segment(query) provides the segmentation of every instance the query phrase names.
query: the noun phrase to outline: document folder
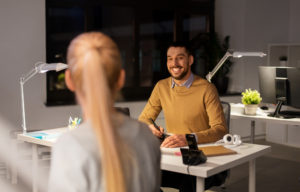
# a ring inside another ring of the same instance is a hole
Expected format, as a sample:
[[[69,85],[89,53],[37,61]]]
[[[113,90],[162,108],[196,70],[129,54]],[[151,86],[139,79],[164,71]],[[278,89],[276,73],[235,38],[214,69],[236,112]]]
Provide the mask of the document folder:
[[[198,147],[200,151],[201,150],[202,150],[204,154],[208,157],[213,156],[225,155],[236,154],[237,152],[231,149],[229,149],[223,146],[223,145],[220,145],[216,146],[212,146]]]

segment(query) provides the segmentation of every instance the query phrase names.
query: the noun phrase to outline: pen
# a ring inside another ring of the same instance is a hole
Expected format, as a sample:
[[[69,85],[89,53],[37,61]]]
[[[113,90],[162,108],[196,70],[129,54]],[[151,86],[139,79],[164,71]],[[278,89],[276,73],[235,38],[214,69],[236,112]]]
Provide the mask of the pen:
[[[151,117],[150,119],[156,129],[161,132],[159,127]],[[169,135],[163,132],[162,139],[163,139],[169,136]]]
[[[159,127],[151,117],[150,119],[152,122],[155,128],[159,131],[160,131],[160,128]]]
[[[79,125],[81,121],[81,118],[80,117],[78,121],[77,124],[78,125]]]

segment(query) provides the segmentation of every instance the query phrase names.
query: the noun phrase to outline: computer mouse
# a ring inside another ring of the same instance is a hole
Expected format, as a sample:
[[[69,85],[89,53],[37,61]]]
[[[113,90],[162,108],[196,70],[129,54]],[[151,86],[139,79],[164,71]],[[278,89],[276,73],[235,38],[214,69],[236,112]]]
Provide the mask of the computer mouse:
[[[268,110],[268,107],[266,106],[261,106],[260,109],[264,110]]]

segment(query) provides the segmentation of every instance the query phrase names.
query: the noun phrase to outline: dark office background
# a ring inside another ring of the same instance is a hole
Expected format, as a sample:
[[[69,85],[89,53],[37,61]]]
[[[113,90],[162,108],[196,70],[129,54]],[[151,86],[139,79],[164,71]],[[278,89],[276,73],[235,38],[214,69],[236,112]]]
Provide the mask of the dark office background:
[[[211,68],[208,64],[204,56],[206,52],[205,44],[209,41],[214,33],[214,0],[155,0],[150,1],[128,0],[121,1],[113,0],[102,1],[98,0],[46,0],[46,54],[47,62],[66,62],[66,50],[70,40],[80,33],[87,31],[100,31],[105,33],[112,37],[117,43],[120,49],[123,61],[123,66],[126,72],[126,83],[122,93],[121,101],[140,100],[145,100],[149,97],[155,83],[159,80],[169,75],[166,66],[166,46],[172,41],[190,41],[194,51],[195,61],[192,68],[193,72],[203,77]],[[54,105],[75,104],[74,95],[66,89],[64,82],[64,77],[63,73],[47,73],[47,99],[46,104],[49,106]]]

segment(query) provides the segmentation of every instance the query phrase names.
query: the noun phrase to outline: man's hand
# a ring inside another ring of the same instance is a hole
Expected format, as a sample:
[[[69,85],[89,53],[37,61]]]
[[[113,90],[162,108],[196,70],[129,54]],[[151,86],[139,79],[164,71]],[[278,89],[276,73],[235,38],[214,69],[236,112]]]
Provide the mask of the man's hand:
[[[179,134],[175,134],[173,135],[172,135],[166,138],[161,145],[161,147],[171,148],[187,146],[187,142],[184,134],[180,135]]]
[[[162,137],[164,131],[163,127],[159,126],[160,131],[156,128],[155,127],[153,124],[151,124],[148,126],[154,135],[160,138]]]

